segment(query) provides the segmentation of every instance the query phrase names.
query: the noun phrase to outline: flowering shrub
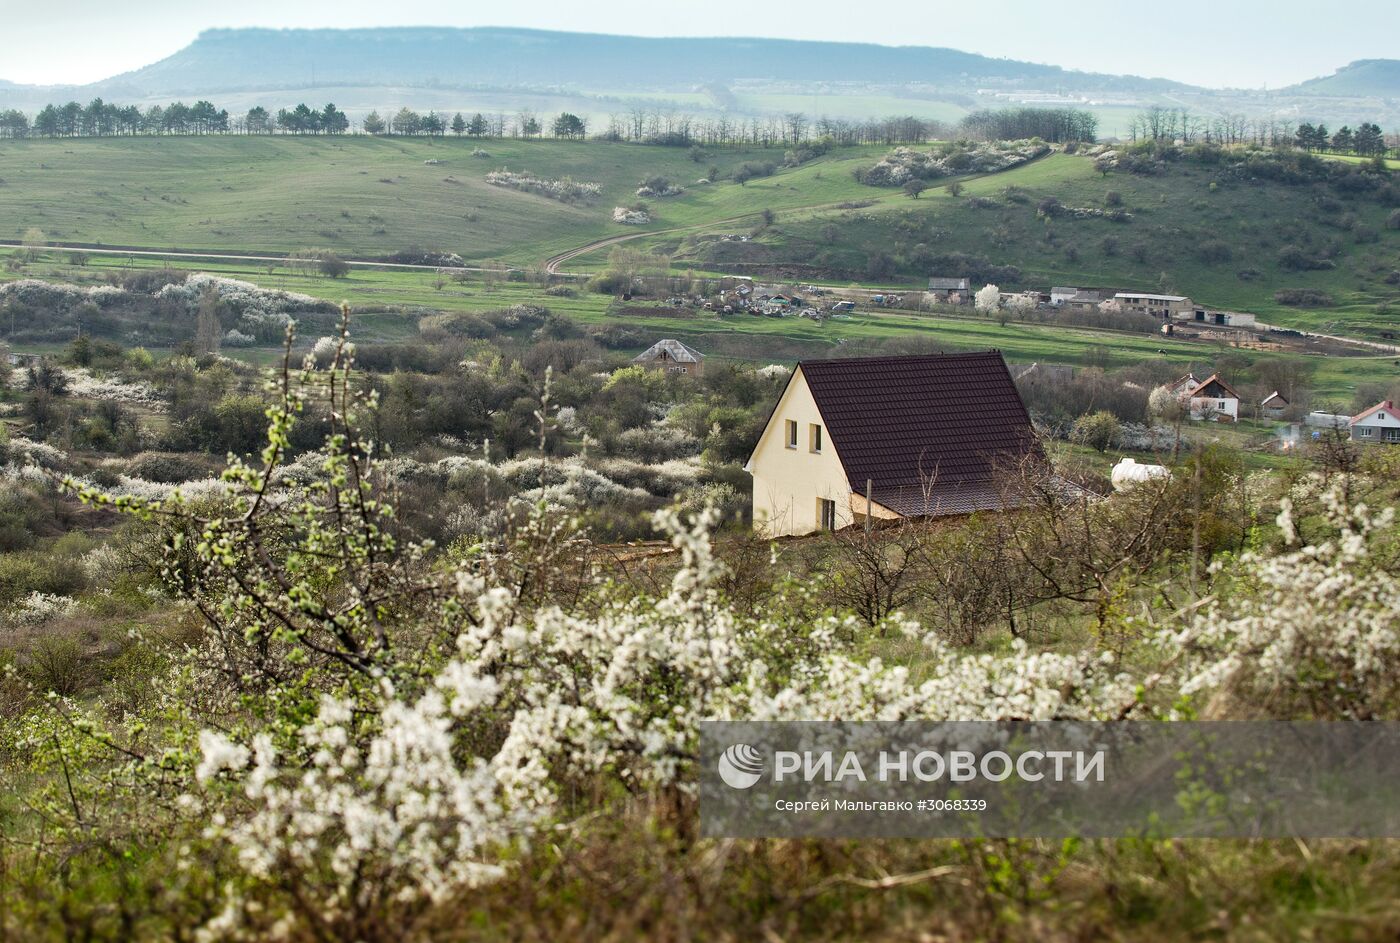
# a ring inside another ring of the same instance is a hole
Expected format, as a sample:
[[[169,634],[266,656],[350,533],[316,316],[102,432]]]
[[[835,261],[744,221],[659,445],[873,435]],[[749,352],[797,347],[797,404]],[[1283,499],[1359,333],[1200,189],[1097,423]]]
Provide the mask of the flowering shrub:
[[[29,306],[62,313],[90,299],[88,290],[76,286],[61,284],[53,284],[36,279],[28,278],[0,284],[0,301],[14,300]]]
[[[166,405],[164,397],[152,387],[142,382],[123,381],[115,377],[96,377],[87,369],[77,367],[65,369],[69,393],[75,396],[126,403],[140,406],[155,412],[164,412]]]
[[[683,429],[667,423],[661,423],[625,430],[617,436],[616,444],[619,451],[639,458],[647,462],[657,462],[700,453],[701,444],[698,439]]]
[[[998,172],[1020,165],[1048,153],[1049,146],[1039,142],[1020,141],[978,143],[957,147],[946,152],[899,147],[882,158],[880,162],[858,174],[860,182],[873,186],[897,187],[916,179],[928,180],[961,174]]]
[[[5,620],[12,625],[31,627],[40,626],[54,619],[69,616],[77,611],[78,605],[76,601],[68,596],[51,594],[33,591],[13,609],[5,615]]]
[[[612,222],[628,225],[643,225],[651,222],[651,217],[647,212],[625,207],[615,207],[612,214]]]
[[[587,202],[597,197],[602,191],[601,185],[593,182],[577,181],[567,177],[560,179],[550,179],[542,178],[528,172],[512,172],[503,168],[486,174],[485,179],[487,183],[538,195],[568,203]]]
[[[1298,494],[1284,500],[1277,522],[1291,551],[1271,557],[1253,551],[1242,555],[1232,575],[1182,629],[1163,631],[1161,639],[1181,663],[1181,689],[1185,694],[1210,693],[1220,702],[1243,701],[1253,709],[1267,709],[1270,716],[1302,715],[1334,719],[1371,719],[1392,715],[1400,698],[1400,580],[1377,560],[1377,552],[1390,538],[1395,518],[1394,506],[1378,512],[1346,500],[1347,481],[1342,477],[1318,494],[1330,532],[1313,542],[1303,541],[1295,517],[1295,502],[1318,488],[1317,480],[1306,481]]]
[[[182,283],[165,285],[156,294],[156,298],[181,302],[192,317],[206,291],[211,289],[216,292],[221,303],[239,315],[239,328],[264,341],[279,341],[296,314],[330,313],[336,310],[333,304],[302,294],[258,287],[252,283],[205,273],[194,273]]]

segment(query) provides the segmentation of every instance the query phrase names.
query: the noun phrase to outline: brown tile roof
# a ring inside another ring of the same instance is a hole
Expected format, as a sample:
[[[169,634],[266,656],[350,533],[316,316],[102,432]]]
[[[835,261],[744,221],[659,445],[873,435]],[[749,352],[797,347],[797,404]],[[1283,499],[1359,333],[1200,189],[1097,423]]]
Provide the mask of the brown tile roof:
[[[826,425],[828,436],[843,464],[853,494],[864,496],[867,478],[873,482],[874,500],[903,514],[949,514],[1001,507],[997,478],[1028,457],[1043,459],[1027,413],[1000,351],[977,353],[800,361],[799,365]]]
[[[1213,374],[1198,385],[1191,393],[1191,397],[1214,398],[1232,398],[1239,399],[1238,394],[1217,374]]]

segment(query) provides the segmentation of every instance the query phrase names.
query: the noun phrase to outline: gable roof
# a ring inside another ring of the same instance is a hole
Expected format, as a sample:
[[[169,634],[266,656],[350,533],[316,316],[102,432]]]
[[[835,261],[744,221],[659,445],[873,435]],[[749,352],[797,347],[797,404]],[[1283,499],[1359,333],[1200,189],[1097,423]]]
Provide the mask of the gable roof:
[[[867,480],[872,481],[874,501],[905,515],[964,513],[1003,506],[998,477],[1027,458],[1044,459],[1026,410],[999,350],[980,353],[809,360],[798,364],[827,428],[827,433],[842,464],[853,494],[864,496]]]
[[[633,363],[642,363],[649,362],[660,357],[664,352],[671,360],[682,363],[697,363],[703,359],[704,355],[675,339],[664,339],[657,342],[641,354],[633,358]]]
[[[1383,409],[1393,412],[1398,412],[1392,402],[1388,400],[1384,400],[1350,419],[1350,424],[1354,424],[1362,420]]]
[[[1217,374],[1213,374],[1198,385],[1190,394],[1193,398],[1197,397],[1208,398],[1230,398],[1239,399],[1238,394]],[[1217,392],[1209,391],[1212,386],[1216,388]]]
[[[928,287],[928,291],[962,291],[969,290],[970,286],[968,278],[962,278],[930,277]]]
[[[1280,392],[1274,391],[1262,401],[1261,406],[1266,406],[1276,401],[1280,404],[1287,406],[1289,402]]]

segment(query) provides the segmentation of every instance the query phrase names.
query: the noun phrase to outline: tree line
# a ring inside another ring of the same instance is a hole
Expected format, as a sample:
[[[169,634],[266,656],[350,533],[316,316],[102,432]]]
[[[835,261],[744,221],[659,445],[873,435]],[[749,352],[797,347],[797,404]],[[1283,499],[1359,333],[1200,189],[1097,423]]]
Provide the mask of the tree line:
[[[1273,118],[1252,119],[1241,113],[1225,113],[1209,116],[1195,114],[1188,109],[1153,106],[1133,117],[1129,125],[1129,136],[1132,141],[1182,141],[1187,144],[1202,143],[1225,145],[1249,144],[1272,147],[1298,147],[1308,151],[1330,151],[1361,156],[1380,156],[1400,146],[1396,135],[1386,136],[1378,124],[1365,121],[1354,130],[1345,126],[1330,134],[1325,124],[1304,123],[1296,125]]]
[[[1097,117],[1082,110],[1027,108],[977,111],[956,125],[909,115],[857,120],[792,112],[765,116],[697,116],[667,108],[636,107],[625,113],[609,113],[606,122],[591,128],[589,118],[565,111],[551,118],[523,109],[513,114],[421,112],[408,107],[382,114],[375,109],[356,122],[331,102],[319,108],[302,103],[273,112],[260,104],[237,116],[202,99],[191,106],[179,101],[166,106],[122,106],[97,98],[85,106],[75,101],[45,107],[32,117],[19,110],[0,111],[0,138],[215,134],[332,134],[361,133],[373,135],[532,139],[548,136],[569,140],[587,139],[675,146],[801,146],[818,141],[836,145],[898,145],[959,138],[993,140],[1038,137],[1053,143],[1095,140]]]

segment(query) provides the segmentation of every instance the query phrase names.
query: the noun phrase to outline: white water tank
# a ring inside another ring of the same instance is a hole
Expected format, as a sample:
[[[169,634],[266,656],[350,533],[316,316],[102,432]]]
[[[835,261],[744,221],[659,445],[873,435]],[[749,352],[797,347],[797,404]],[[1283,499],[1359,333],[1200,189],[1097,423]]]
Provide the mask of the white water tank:
[[[1130,457],[1124,457],[1111,471],[1111,481],[1116,491],[1121,491],[1143,482],[1159,478],[1170,477],[1171,471],[1164,466],[1152,464],[1140,464]]]

